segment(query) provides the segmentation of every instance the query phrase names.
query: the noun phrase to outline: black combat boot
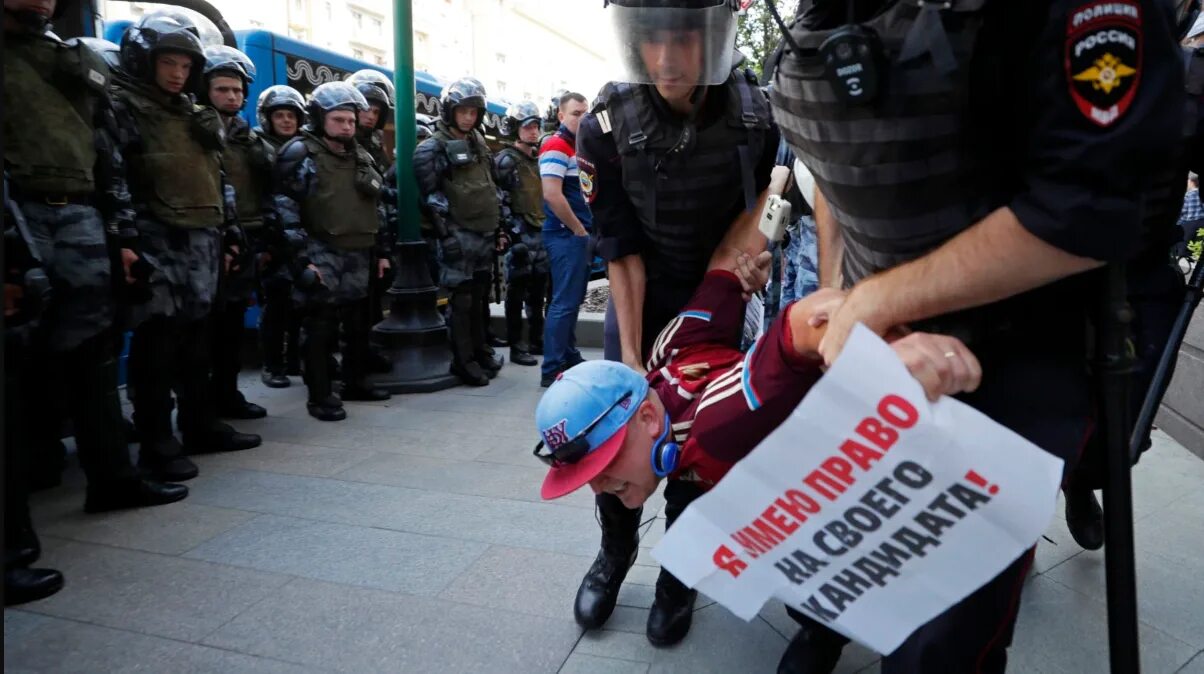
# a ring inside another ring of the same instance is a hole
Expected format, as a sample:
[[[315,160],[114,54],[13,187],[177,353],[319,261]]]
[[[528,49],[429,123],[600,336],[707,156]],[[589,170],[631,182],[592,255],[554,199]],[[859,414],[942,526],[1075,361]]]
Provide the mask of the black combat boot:
[[[473,386],[485,386],[489,384],[489,377],[474,358],[472,334],[472,297],[469,289],[462,286],[454,291],[450,299],[448,321],[453,358],[450,370],[452,374],[458,377],[466,384]]]
[[[135,477],[122,480],[88,485],[84,509],[88,513],[98,513],[118,510],[162,505],[177,502],[187,497],[189,493],[188,487],[184,485],[154,481],[140,477]]]
[[[1091,488],[1077,486],[1072,483],[1064,489],[1065,505],[1065,516],[1068,528],[1075,542],[1087,550],[1098,550],[1104,546],[1104,534],[1103,511]]]
[[[800,629],[791,640],[781,658],[777,670],[778,674],[829,674],[835,670],[844,646],[850,641],[845,637],[817,623],[800,612],[787,608],[787,613],[800,625]]]
[[[360,300],[341,309],[342,321],[345,330],[346,344],[343,351],[343,378],[344,384],[340,396],[343,401],[383,401],[391,398],[391,394],[386,390],[370,385],[367,380],[369,370],[374,368],[370,342],[370,325],[368,319],[370,306],[367,300]]]
[[[174,435],[171,418],[173,406],[171,395],[171,378],[175,356],[175,333],[169,318],[154,317],[135,330],[131,351],[131,360],[136,356],[145,362],[131,363],[132,382],[137,393],[134,399],[135,417],[139,433],[139,453],[138,466],[156,480],[166,482],[180,482],[197,477],[198,469],[183,453],[183,449]]]
[[[524,343],[517,346],[512,346],[510,352],[510,361],[516,364],[524,366],[534,366],[539,364],[538,359],[531,355]]]
[[[489,290],[488,279],[482,280],[478,277],[471,286],[473,308],[470,312],[471,319],[470,326],[470,333],[472,341],[473,354],[472,358],[490,379],[495,378],[501,369],[503,362],[492,347],[495,342],[489,338],[489,309],[488,302]],[[510,345],[506,341],[499,340],[502,346]]]
[[[219,421],[213,421],[204,430],[197,432],[185,431],[182,436],[185,453],[192,455],[246,450],[258,447],[262,444],[262,438],[257,434],[242,433],[237,431],[229,425]]]
[[[697,593],[684,585],[666,570],[661,569],[656,585],[654,604],[650,610],[646,626],[646,636],[653,645],[660,647],[671,646],[681,641],[687,634],[692,623],[692,617]]]
[[[239,391],[235,390],[232,395],[223,398],[218,401],[217,410],[220,417],[229,419],[250,420],[263,418],[267,416],[267,412],[264,407],[247,401],[244,395]],[[288,383],[287,377],[283,377],[284,381]]]
[[[44,599],[60,591],[64,584],[63,575],[58,570],[38,568],[14,568],[5,570],[4,577],[4,606],[14,606]]]
[[[340,421],[346,419],[346,411],[339,397],[332,394],[320,400],[307,402],[307,410],[310,415],[321,421],[329,421],[327,422]]]
[[[574,616],[579,625],[586,629],[596,629],[601,627],[613,613],[621,585],[638,554],[638,534],[639,520],[642,510],[632,510],[625,507],[618,498],[610,494],[600,494],[596,499],[602,531],[601,549],[582,581],[575,599]]]

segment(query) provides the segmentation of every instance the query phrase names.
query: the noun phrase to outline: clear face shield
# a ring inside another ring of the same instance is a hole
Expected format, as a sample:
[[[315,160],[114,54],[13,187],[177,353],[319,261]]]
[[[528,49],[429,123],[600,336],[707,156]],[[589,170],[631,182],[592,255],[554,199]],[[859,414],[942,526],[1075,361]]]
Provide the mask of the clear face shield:
[[[625,82],[656,85],[660,87],[686,87],[718,85],[728,80],[733,64],[736,29],[736,17],[727,2],[705,8],[633,7],[610,5],[606,11],[611,17],[618,52],[616,61],[623,70],[615,79]]]

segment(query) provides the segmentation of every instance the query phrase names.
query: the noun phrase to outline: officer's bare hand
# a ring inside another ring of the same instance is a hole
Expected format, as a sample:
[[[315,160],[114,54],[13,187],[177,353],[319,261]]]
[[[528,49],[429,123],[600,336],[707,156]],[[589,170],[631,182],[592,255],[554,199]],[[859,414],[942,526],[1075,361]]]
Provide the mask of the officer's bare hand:
[[[643,363],[638,356],[624,353],[623,358],[624,364],[636,371],[642,376],[647,376],[647,371]]]
[[[832,315],[836,313],[845,301],[847,295],[845,291],[833,288],[820,288],[798,301],[798,306],[808,313],[807,324],[813,328],[818,328],[828,323]]]
[[[927,333],[912,333],[893,342],[892,347],[914,377],[921,383],[929,400],[935,401],[942,395],[952,395],[977,390],[982,376],[981,367],[976,357],[960,340],[949,336]]]
[[[383,279],[388,271],[391,267],[391,261],[387,258],[379,258],[377,265],[377,279]]]
[[[235,262],[240,252],[239,246],[233,245],[229,247],[229,252],[225,253],[224,257],[225,265],[225,270],[228,274],[231,271],[237,271],[239,267]]]
[[[125,280],[127,284],[132,284],[136,283],[136,279],[132,276],[132,266],[138,261],[139,257],[133,250],[126,248],[122,248],[120,252],[121,256],[121,261],[123,268]]]
[[[309,264],[306,268],[313,271],[316,277],[319,284],[323,284],[323,279],[320,270],[313,264]]]
[[[741,282],[744,302],[750,301],[752,294],[765,288],[768,282],[772,260],[772,253],[764,251],[754,257],[742,252],[737,256],[734,272]]]

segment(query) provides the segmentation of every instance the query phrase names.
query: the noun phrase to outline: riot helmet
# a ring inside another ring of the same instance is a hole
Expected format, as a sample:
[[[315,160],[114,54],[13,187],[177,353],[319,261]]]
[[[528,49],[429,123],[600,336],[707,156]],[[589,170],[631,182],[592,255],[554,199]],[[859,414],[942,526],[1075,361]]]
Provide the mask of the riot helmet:
[[[319,135],[326,136],[325,127],[327,114],[339,110],[351,111],[357,114],[368,108],[368,104],[363,95],[352,85],[342,81],[323,83],[313,90],[307,108],[310,130]]]
[[[381,115],[375,128],[384,128],[386,114],[391,116],[394,108],[395,94],[394,84],[387,76],[375,70],[369,69],[362,69],[349,76],[346,81],[357,88],[370,105],[374,104],[381,107]]]
[[[531,101],[523,101],[508,108],[504,117],[501,121],[500,128],[503,137],[512,141],[518,139],[520,129],[530,123],[539,124],[542,120],[541,114],[536,104]]]
[[[122,37],[120,55],[122,68],[134,78],[152,85],[156,85],[156,57],[164,52],[180,53],[192,58],[193,65],[185,91],[196,91],[201,78],[205,62],[205,54],[198,30],[193,23],[184,23],[187,17],[180,14],[174,16],[166,12],[155,12],[144,16],[127,28]]]
[[[416,140],[419,143],[432,136],[435,123],[435,118],[424,114],[418,113],[416,116]]]
[[[484,87],[476,78],[466,77],[455,81],[445,87],[442,91],[440,98],[442,120],[451,127],[456,127],[454,112],[457,107],[475,107],[478,111],[478,117],[474,128],[478,129],[483,125],[486,108],[486,93]]]
[[[295,89],[286,85],[274,85],[264,90],[259,96],[256,109],[259,126],[266,132],[277,136],[276,130],[271,122],[272,113],[279,109],[288,109],[293,111],[296,116],[298,128],[306,122],[306,106],[303,96]]]
[[[617,61],[624,70],[617,79],[625,82],[666,86],[705,86],[721,84],[727,80],[734,66],[735,43],[739,3],[735,0],[604,0],[614,28],[618,50]]]
[[[242,81],[244,98],[242,107],[245,107],[246,97],[249,93],[250,85],[254,81],[256,73],[255,65],[246,54],[239,50],[223,45],[209,47],[205,48],[206,61],[203,73],[203,82],[200,91],[200,100],[213,104],[209,99],[209,84],[212,78],[220,76],[235,77]]]
[[[562,99],[568,92],[566,89],[560,89],[552,96],[544,118],[544,130],[555,131],[559,126],[559,113],[560,103]]]

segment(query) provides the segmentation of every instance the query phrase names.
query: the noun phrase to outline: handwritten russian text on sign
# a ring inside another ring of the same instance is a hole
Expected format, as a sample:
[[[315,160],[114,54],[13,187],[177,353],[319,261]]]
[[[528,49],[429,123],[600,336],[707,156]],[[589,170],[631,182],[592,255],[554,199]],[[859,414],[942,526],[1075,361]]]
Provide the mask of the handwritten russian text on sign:
[[[890,653],[915,630],[993,578],[1035,543],[1051,521],[1063,462],[961,402],[946,397],[932,405],[887,344],[859,325],[836,363],[783,424],[705,496],[691,504],[651,554],[685,584],[702,591],[745,620],[751,619],[772,596],[881,653]]]

